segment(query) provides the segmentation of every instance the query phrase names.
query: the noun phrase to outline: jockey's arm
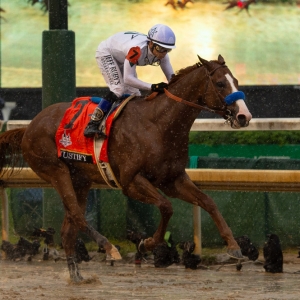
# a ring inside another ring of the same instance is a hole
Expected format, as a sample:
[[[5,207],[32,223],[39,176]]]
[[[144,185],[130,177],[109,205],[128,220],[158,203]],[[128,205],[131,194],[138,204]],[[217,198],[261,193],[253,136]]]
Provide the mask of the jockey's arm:
[[[127,59],[125,59],[124,66],[124,82],[125,84],[139,89],[146,90],[151,90],[151,84],[140,80],[137,77],[136,68],[136,64],[132,65],[130,63]],[[160,66],[162,70],[168,81],[169,83],[174,72],[170,62],[169,57],[167,54],[161,61],[161,65]]]
[[[168,54],[161,60],[161,64],[160,66],[168,81],[169,82],[170,82],[171,78],[174,73],[174,72],[169,59],[169,55]]]
[[[125,58],[124,67],[124,83],[129,86],[137,88],[143,90],[151,90],[151,84],[142,81],[137,78],[136,68],[136,64],[135,64],[131,66],[128,60],[126,59]]]

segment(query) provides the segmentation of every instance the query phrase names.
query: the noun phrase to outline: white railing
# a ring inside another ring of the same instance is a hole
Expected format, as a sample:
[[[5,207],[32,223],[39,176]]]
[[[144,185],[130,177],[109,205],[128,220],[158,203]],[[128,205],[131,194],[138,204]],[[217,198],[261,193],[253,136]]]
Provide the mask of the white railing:
[[[244,131],[252,131],[285,130],[300,130],[300,118],[253,118],[250,122],[249,127],[238,129]],[[236,131],[236,129],[232,129],[230,126],[226,125],[224,119],[196,119],[190,131]],[[29,120],[12,120],[7,122],[7,130],[16,128],[25,127],[32,121]],[[2,126],[3,121],[0,122],[0,129]]]

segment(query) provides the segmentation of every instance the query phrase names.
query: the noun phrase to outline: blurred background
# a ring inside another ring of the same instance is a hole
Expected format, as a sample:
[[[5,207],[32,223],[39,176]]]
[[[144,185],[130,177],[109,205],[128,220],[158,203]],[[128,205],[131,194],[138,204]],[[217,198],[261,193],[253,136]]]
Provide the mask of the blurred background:
[[[156,23],[162,23],[171,27],[177,36],[177,48],[169,54],[175,70],[194,64],[197,60],[197,54],[208,60],[216,59],[221,54],[234,74],[239,80],[239,85],[249,85],[300,84],[300,42],[299,38],[300,18],[300,9],[295,0],[259,0],[249,6],[250,17],[246,10],[242,10],[237,6],[224,10],[229,4],[223,4],[224,0],[217,1],[193,0],[193,3],[188,2],[183,9],[177,5],[177,1],[171,1],[167,6],[168,0],[69,0],[68,15],[68,29],[74,31],[76,36],[76,87],[89,87],[106,86],[96,64],[94,56],[99,43],[111,35],[120,31],[133,30],[147,34],[148,30]],[[43,1],[29,0],[1,0],[1,8],[6,11],[1,13],[1,87],[41,87],[41,73],[42,31],[48,30],[48,13],[44,11]],[[161,81],[161,73],[153,67],[150,72],[148,68],[138,68],[139,77],[149,82]]]

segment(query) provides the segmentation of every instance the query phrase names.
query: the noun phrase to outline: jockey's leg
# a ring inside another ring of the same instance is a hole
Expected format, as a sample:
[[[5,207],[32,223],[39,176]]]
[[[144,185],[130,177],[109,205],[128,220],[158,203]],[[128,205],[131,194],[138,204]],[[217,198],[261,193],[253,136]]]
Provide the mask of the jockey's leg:
[[[101,47],[103,48],[97,50],[96,55],[96,61],[105,81],[109,88],[109,92],[98,105],[95,109],[91,117],[91,119],[84,131],[84,136],[91,138],[97,134],[99,138],[100,137],[106,137],[104,133],[100,129],[99,131],[99,126],[102,120],[105,115],[109,110],[114,102],[120,98],[124,92],[124,83],[122,73],[119,66],[117,62],[114,58],[109,52],[106,47]],[[111,78],[114,78],[113,83]]]
[[[126,85],[124,85],[124,92],[122,93],[129,95],[141,96],[141,93],[139,89]]]
[[[113,103],[119,99],[114,93],[110,91],[105,97],[101,99],[100,103],[98,105],[95,109],[87,126],[84,131],[84,136],[87,137],[91,138],[95,136],[96,134],[99,138],[104,137],[106,137],[104,133],[99,129],[100,124],[103,118],[110,109]]]

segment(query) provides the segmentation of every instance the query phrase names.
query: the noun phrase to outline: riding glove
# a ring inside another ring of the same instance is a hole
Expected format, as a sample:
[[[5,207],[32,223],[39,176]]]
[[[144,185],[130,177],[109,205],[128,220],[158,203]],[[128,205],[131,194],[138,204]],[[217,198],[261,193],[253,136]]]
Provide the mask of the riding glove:
[[[168,88],[168,84],[163,82],[157,84],[153,84],[151,85],[151,89],[153,92],[157,92],[162,93],[165,91],[163,90]]]

